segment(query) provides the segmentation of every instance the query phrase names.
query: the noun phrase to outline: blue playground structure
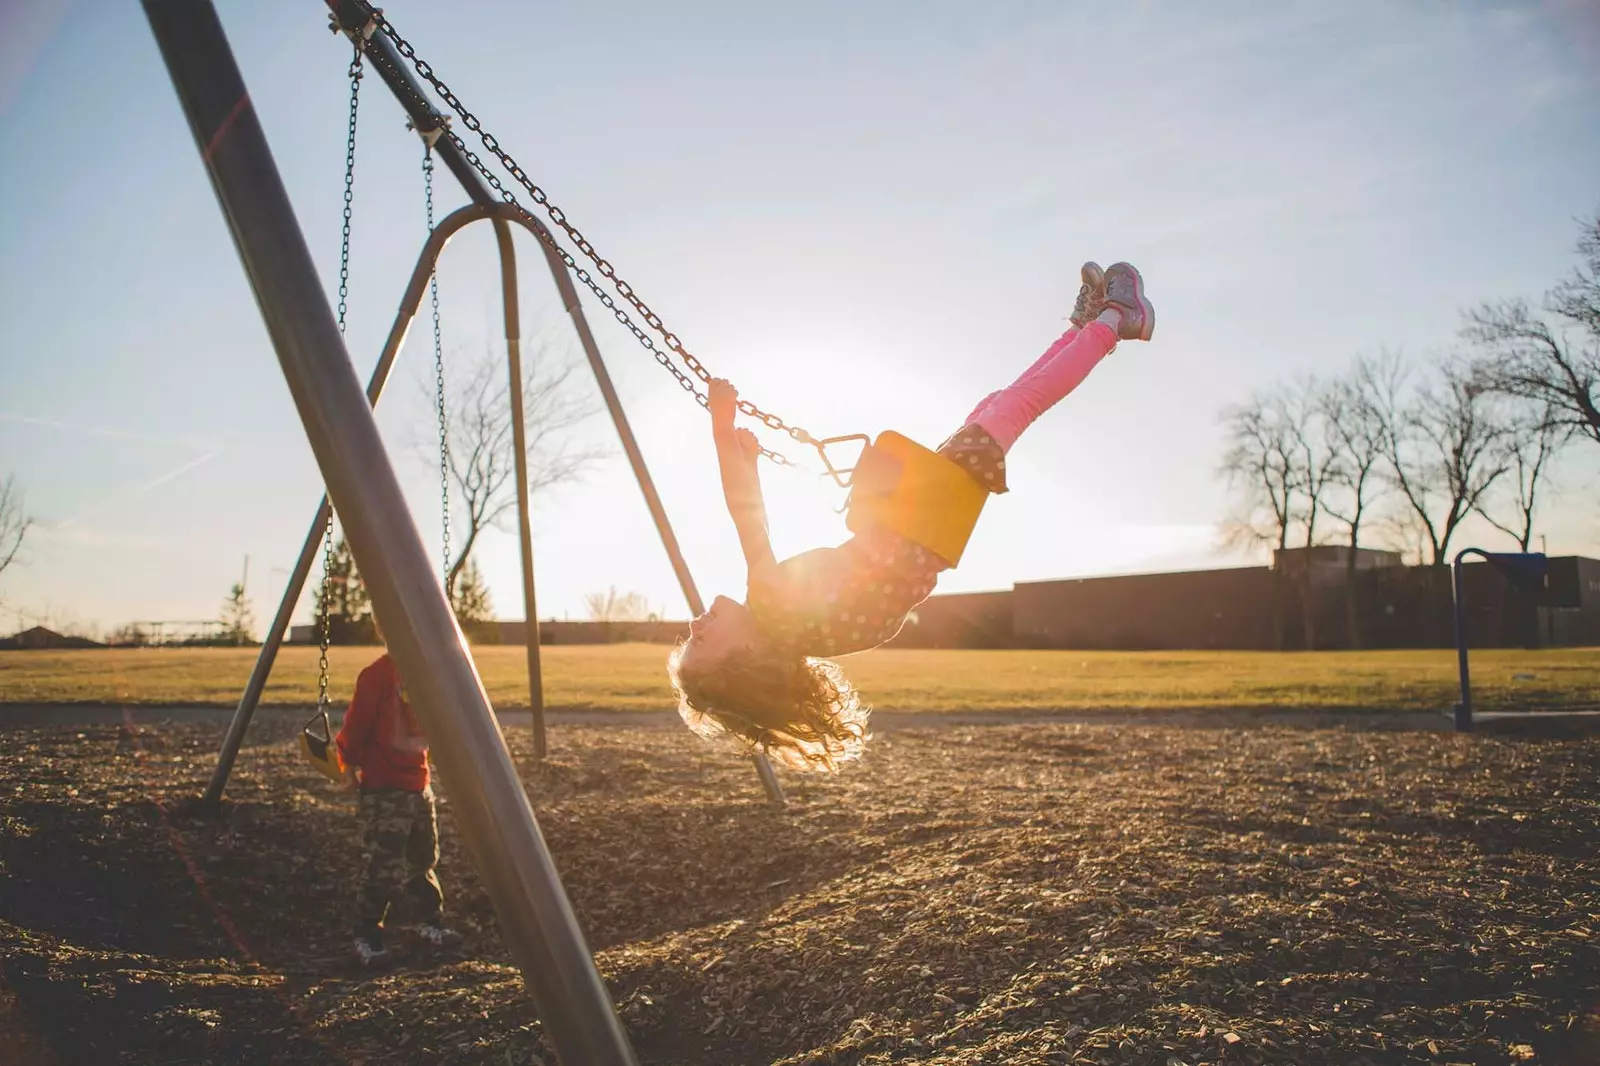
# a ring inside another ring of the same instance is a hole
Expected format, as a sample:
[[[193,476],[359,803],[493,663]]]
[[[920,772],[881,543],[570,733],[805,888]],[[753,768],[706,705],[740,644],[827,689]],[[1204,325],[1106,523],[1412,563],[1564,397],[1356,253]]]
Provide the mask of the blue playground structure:
[[[1454,723],[1457,732],[1473,732],[1473,719],[1463,572],[1463,564],[1468,556],[1476,555],[1505,577],[1514,589],[1529,597],[1542,598],[1547,587],[1548,559],[1544,553],[1497,553],[1470,546],[1457,553],[1453,561],[1454,620],[1460,685],[1460,701],[1454,705]]]

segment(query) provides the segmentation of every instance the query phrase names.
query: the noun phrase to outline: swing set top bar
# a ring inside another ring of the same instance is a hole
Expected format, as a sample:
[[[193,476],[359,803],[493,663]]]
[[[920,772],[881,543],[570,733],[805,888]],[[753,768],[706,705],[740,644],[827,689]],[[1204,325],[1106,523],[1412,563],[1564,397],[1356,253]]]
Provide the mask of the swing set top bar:
[[[447,120],[430,102],[390,40],[381,33],[368,33],[374,21],[373,7],[359,0],[325,0],[337,28],[353,39],[361,38],[364,57],[389,88],[419,132],[433,131],[444,125]],[[450,139],[442,137],[432,142],[434,153],[442,160],[473,202],[486,207],[500,204],[503,200],[493,192]]]
[[[548,1034],[564,1063],[635,1066],[634,1056],[586,944],[433,566],[406,506],[369,405],[348,357],[310,254],[211,0],[143,0],[143,5],[246,271],[332,500],[341,515],[396,661],[411,685],[414,705],[429,736],[459,824]]]
[[[476,133],[486,153],[498,161],[513,185],[519,185],[572,244],[575,253],[558,244],[542,221],[536,227],[548,252],[556,255],[692,398],[708,407],[711,372],[683,343],[561,210],[485,128],[376,7],[363,0],[327,0],[336,28],[367,48],[377,41],[374,64],[413,117],[414,126],[428,138],[450,148],[446,163],[460,176],[462,166],[474,173],[472,180],[462,176],[463,184],[488,188],[532,218],[508,185],[466,144],[428,100],[413,75],[398,64],[406,61],[454,111],[468,131]],[[828,453],[829,446],[862,438],[860,433],[822,439],[741,397],[736,404],[741,412],[798,443],[814,449],[827,472],[841,488],[849,488],[851,469],[835,466]],[[758,453],[778,465],[793,466],[791,459],[763,444]],[[614,291],[608,292],[597,278],[604,278]]]

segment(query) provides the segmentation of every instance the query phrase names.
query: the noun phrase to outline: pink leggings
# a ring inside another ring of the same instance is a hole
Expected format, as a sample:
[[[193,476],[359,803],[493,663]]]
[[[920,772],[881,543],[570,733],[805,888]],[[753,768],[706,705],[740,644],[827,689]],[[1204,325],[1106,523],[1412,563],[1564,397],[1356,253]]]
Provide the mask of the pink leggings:
[[[981,426],[1006,452],[1039,416],[1074,390],[1117,343],[1117,334],[1104,323],[1095,321],[1081,330],[1069,329],[1030,367],[1009,386],[984,398],[967,417],[965,424]]]

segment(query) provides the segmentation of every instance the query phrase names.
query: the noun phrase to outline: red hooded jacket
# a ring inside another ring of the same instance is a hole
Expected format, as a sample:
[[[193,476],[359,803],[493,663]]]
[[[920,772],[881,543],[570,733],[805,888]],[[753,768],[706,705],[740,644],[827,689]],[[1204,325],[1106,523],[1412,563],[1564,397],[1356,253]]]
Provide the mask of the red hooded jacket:
[[[363,670],[335,743],[345,763],[357,769],[362,790],[390,789],[421,792],[429,785],[428,749],[426,740],[407,701],[398,668],[387,653]]]

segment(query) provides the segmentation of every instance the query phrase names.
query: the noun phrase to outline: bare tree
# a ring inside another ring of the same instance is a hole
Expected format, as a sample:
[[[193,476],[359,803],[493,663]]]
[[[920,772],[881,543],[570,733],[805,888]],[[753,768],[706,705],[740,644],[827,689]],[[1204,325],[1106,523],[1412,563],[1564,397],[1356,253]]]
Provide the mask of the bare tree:
[[[1317,522],[1325,514],[1329,495],[1339,476],[1339,457],[1334,435],[1325,415],[1323,396],[1329,386],[1317,377],[1303,376],[1279,395],[1292,445],[1292,466],[1298,469],[1299,510],[1290,512],[1301,528],[1302,547],[1311,547],[1317,544]]]
[[[1497,529],[1516,540],[1521,551],[1528,552],[1532,541],[1539,490],[1560,452],[1571,440],[1577,431],[1546,407],[1532,409],[1510,423],[1502,446],[1513,494],[1510,502],[1514,507],[1514,525],[1503,524],[1481,500],[1476,509],[1481,516]]]
[[[1299,462],[1299,429],[1294,425],[1295,413],[1282,390],[1254,393],[1245,403],[1224,409],[1222,419],[1227,446],[1218,472],[1240,496],[1238,511],[1224,525],[1225,540],[1234,547],[1267,545],[1281,551],[1288,546],[1304,475]]]
[[[1481,381],[1494,390],[1534,402],[1553,422],[1600,444],[1600,218],[1600,213],[1585,223],[1577,247],[1581,265],[1545,295],[1544,312],[1558,321],[1555,329],[1546,317],[1535,313],[1523,299],[1486,303],[1468,314],[1463,334],[1483,352],[1476,368]],[[1572,343],[1569,330],[1577,331],[1578,341]]]
[[[1409,373],[1396,355],[1387,354],[1368,364],[1369,385],[1383,429],[1386,471],[1391,484],[1405,502],[1428,563],[1439,565],[1447,562],[1449,546],[1462,521],[1477,509],[1488,491],[1509,467],[1501,442],[1505,432],[1488,393],[1467,365],[1447,360],[1437,364],[1435,380],[1409,390]]]
[[[1309,549],[1316,543],[1317,525],[1338,467],[1317,399],[1323,385],[1308,376],[1289,386],[1253,394],[1247,403],[1225,410],[1223,420],[1229,442],[1220,472],[1241,496],[1241,508],[1225,526],[1225,538],[1235,547],[1269,545],[1280,553],[1290,546],[1292,536]],[[1305,646],[1315,647],[1316,637],[1309,554],[1283,572],[1298,587]],[[1276,637],[1281,647],[1284,637],[1282,616],[1275,615]]]
[[[16,486],[14,476],[7,476],[0,484],[0,573],[4,572],[17,558],[25,539],[33,524],[33,519],[26,512],[22,490]]]
[[[446,424],[448,428],[448,470],[452,488],[450,518],[454,552],[446,582],[447,592],[455,603],[455,588],[483,531],[500,526],[514,510],[516,497],[514,440],[508,381],[504,359],[488,349],[473,360],[455,360],[446,388]],[[562,435],[595,413],[594,401],[577,396],[572,379],[576,366],[570,359],[556,360],[546,346],[531,344],[524,349],[524,418],[530,495],[580,477],[607,453],[599,448],[570,448]],[[437,470],[437,440],[419,448]]]
[[[1308,549],[1297,565],[1291,565],[1290,570],[1298,590],[1304,648],[1311,651],[1317,647],[1316,615],[1311,550],[1317,543],[1317,522],[1324,513],[1330,491],[1339,473],[1339,459],[1332,432],[1323,411],[1322,395],[1327,386],[1316,377],[1300,377],[1282,396],[1293,447],[1293,460],[1299,471],[1299,492],[1301,507],[1298,517],[1303,530],[1302,547]]]
[[[1333,453],[1331,490],[1323,506],[1328,515],[1343,526],[1347,550],[1344,575],[1346,626],[1350,647],[1362,648],[1359,595],[1356,579],[1357,554],[1370,512],[1386,491],[1380,474],[1387,450],[1386,430],[1372,388],[1373,370],[1368,360],[1358,356],[1348,373],[1325,386],[1319,397],[1321,415]]]
[[[644,594],[636,592],[621,593],[613,586],[602,592],[589,593],[585,597],[585,604],[591,620],[604,622],[653,620],[657,614],[651,610],[648,599]]]
[[[1323,505],[1324,511],[1344,528],[1344,540],[1352,556],[1361,545],[1362,531],[1376,502],[1386,490],[1380,474],[1388,447],[1386,427],[1372,388],[1373,369],[1367,359],[1358,358],[1347,375],[1329,383],[1319,396],[1321,414],[1333,453],[1331,489]]]
[[[153,637],[150,631],[143,624],[134,622],[125,624],[113,630],[107,638],[107,643],[113,646],[126,646],[141,647],[148,646],[153,643]]]

